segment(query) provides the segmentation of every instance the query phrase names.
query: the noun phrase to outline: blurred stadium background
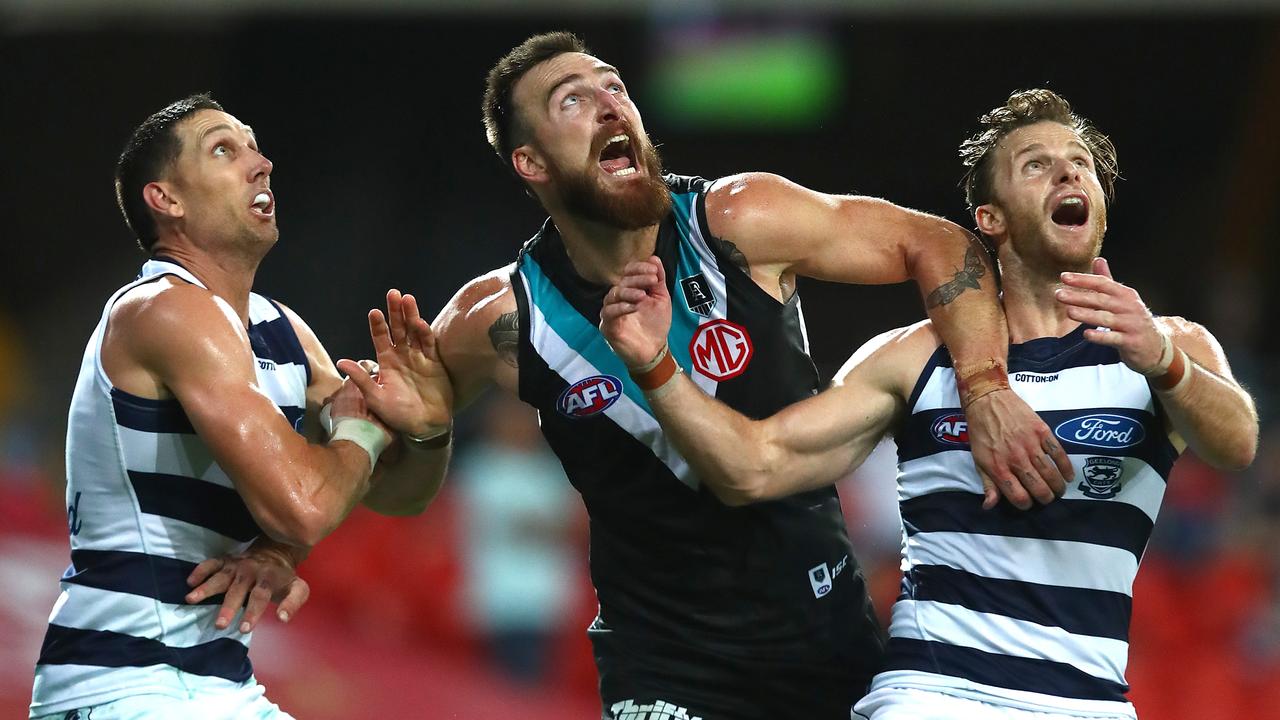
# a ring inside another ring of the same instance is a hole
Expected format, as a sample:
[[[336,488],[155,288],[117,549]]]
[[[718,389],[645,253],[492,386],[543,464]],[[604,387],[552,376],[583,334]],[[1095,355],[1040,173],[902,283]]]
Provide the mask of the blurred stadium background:
[[[744,170],[771,170],[820,190],[872,194],[966,223],[955,150],[978,116],[1017,88],[1046,85],[1062,93],[1116,140],[1123,172],[1105,249],[1117,278],[1138,288],[1155,311],[1200,320],[1216,333],[1262,411],[1264,440],[1253,469],[1221,476],[1190,457],[1180,461],[1137,586],[1129,679],[1143,720],[1280,718],[1280,332],[1280,282],[1280,3],[1237,0],[1089,0],[1067,3],[990,0],[854,1],[352,0],[0,0],[0,195],[5,206],[0,294],[0,717],[25,717],[32,667],[67,554],[62,478],[65,413],[83,345],[109,292],[133,276],[142,258],[115,209],[110,181],[116,155],[131,128],[150,112],[187,93],[207,89],[250,125],[274,165],[281,240],[259,271],[258,291],[284,299],[312,324],[335,358],[370,354],[364,316],[391,286],[414,292],[432,315],[466,279],[510,261],[544,216],[506,174],[485,143],[478,112],[485,72],[506,50],[533,32],[570,28],[622,72],[671,171],[713,177]],[[270,620],[255,639],[254,662],[272,698],[300,718],[598,718],[585,626],[595,610],[585,569],[586,526],[579,505],[547,461],[529,413],[496,401],[459,419],[458,461],[444,495],[420,517],[393,521],[359,511],[302,566],[313,587],[312,601],[288,629]],[[922,316],[912,288],[850,288],[805,281],[802,287],[815,360],[826,379],[868,335]],[[896,591],[897,531],[891,447],[883,447],[841,492],[854,540],[886,613]]]

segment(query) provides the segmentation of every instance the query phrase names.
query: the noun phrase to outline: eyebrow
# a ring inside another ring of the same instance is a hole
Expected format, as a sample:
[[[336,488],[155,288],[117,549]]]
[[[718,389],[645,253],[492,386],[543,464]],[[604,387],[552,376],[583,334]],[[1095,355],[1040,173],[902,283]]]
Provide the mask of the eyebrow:
[[[1044,150],[1044,144],[1036,142],[1024,148],[1013,155],[1013,159],[1016,160],[1024,154],[1038,150]],[[1074,145],[1082,150],[1092,158],[1092,154],[1088,147],[1075,138],[1068,143]]]
[[[197,145],[202,145],[205,139],[210,135],[216,132],[224,130],[234,132],[235,128],[228,123],[223,122],[207,128],[201,132],[197,139]],[[252,140],[256,143],[256,136],[251,126],[243,125],[242,127],[247,133]]]
[[[561,78],[548,89],[544,103],[544,105],[549,102],[552,96],[559,87],[565,84],[579,80],[583,77],[581,73],[571,73]],[[606,64],[594,68],[595,74],[602,75],[612,73],[620,75],[615,67]]]

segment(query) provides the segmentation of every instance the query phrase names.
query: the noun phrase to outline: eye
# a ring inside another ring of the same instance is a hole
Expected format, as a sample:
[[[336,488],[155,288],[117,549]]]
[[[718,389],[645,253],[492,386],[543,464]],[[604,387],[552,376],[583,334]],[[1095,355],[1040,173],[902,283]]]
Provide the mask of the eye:
[[[563,109],[577,104],[581,100],[580,96],[575,93],[571,93],[562,98],[560,105]]]
[[[1044,167],[1043,163],[1039,160],[1029,160],[1024,167],[1028,170],[1039,170]]]
[[[1075,158],[1074,162],[1076,166],[1084,169],[1088,169],[1089,165],[1088,161],[1083,158]]]
[[[230,150],[225,144],[219,143],[212,148],[212,153],[215,157],[219,157],[224,156],[230,154]]]
[[[620,94],[625,92],[625,89],[620,82],[611,82],[606,86],[609,92],[616,94]]]

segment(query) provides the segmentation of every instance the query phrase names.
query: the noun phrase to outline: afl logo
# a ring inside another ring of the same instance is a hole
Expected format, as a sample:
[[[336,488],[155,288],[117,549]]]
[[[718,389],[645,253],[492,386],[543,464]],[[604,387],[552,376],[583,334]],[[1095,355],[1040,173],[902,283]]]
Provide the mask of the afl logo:
[[[1058,425],[1054,430],[1054,434],[1064,441],[1098,448],[1117,449],[1130,447],[1141,443],[1145,438],[1145,432],[1141,423],[1134,419],[1125,416],[1109,414],[1096,414],[1072,419]]]
[[[564,415],[574,418],[583,418],[592,416],[604,411],[615,403],[622,394],[622,385],[618,378],[610,375],[597,375],[580,380],[566,388],[557,399],[557,409]]]
[[[956,445],[966,445],[969,441],[966,417],[962,414],[953,413],[939,418],[932,424],[932,435],[940,442]]]
[[[701,324],[691,341],[689,347],[692,364],[704,375],[718,381],[724,381],[742,374],[753,356],[753,346],[745,327],[724,319],[717,319]]]

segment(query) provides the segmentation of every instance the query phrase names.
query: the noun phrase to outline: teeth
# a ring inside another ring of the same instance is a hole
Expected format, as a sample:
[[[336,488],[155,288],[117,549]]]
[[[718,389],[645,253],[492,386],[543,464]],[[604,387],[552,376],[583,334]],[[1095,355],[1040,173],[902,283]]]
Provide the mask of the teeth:
[[[1062,206],[1073,205],[1082,205],[1084,201],[1080,198],[1076,197],[1070,197],[1063,200],[1061,204]]]
[[[265,209],[270,204],[271,200],[270,195],[264,192],[256,195],[253,201],[252,205],[261,209]]]
[[[616,177],[628,176],[636,172],[636,167],[628,167],[619,170],[612,174]]]
[[[627,142],[629,138],[624,134],[619,134],[608,139],[606,146],[616,143],[621,142]]]

